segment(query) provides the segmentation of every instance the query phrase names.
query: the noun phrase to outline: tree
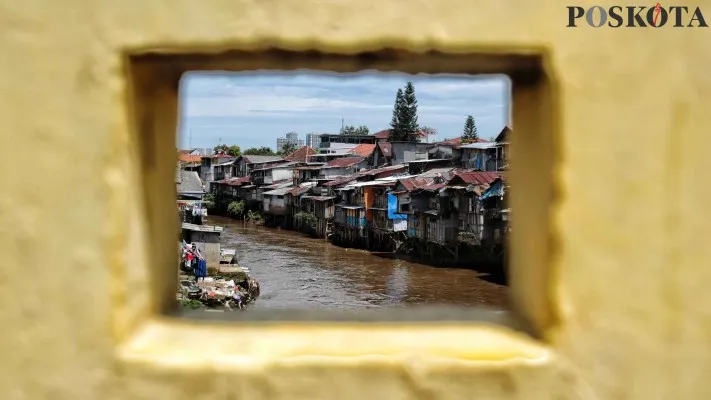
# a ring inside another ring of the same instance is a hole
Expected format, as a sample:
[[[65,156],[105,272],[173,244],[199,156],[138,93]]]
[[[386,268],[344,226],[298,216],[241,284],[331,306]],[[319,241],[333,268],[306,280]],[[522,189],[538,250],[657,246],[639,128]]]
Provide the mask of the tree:
[[[292,142],[287,142],[282,146],[282,150],[279,153],[282,157],[290,154],[297,150],[297,145]]]
[[[227,149],[226,153],[231,156],[239,157],[241,155],[241,151],[240,147],[236,145],[232,145]]]
[[[389,141],[398,141],[403,139],[403,131],[404,133],[403,125],[401,121],[401,116],[403,111],[403,107],[405,107],[405,101],[403,91],[399,88],[396,94],[392,117],[390,125],[389,136]]]
[[[213,154],[226,154],[229,149],[229,147],[225,144],[219,144],[213,148]]]
[[[419,141],[419,131],[417,111],[417,102],[414,85],[409,81],[408,81],[405,88],[403,96],[404,100],[404,105],[400,117],[400,121],[403,131],[403,139],[407,141]]]
[[[461,142],[464,144],[477,142],[478,138],[476,125],[473,116],[469,115],[466,120],[465,123],[461,138]]]
[[[368,135],[369,133],[369,128],[366,126],[362,125],[356,128],[355,126],[350,126],[346,125],[348,126],[343,127],[340,132],[341,135]]]
[[[276,155],[271,148],[270,148],[266,146],[261,146],[263,147],[255,148],[256,147],[249,148],[242,153],[244,155],[257,155],[272,156]]]
[[[419,140],[419,131],[417,111],[417,102],[414,85],[408,81],[404,89],[398,89],[394,106],[392,119],[390,124],[391,128],[389,134],[389,140],[394,141],[411,141],[415,142]]]

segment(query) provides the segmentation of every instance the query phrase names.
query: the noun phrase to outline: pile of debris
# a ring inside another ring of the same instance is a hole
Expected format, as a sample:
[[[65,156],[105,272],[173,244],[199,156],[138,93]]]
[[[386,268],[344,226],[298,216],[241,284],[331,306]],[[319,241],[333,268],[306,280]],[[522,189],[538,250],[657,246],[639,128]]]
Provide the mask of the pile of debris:
[[[242,310],[247,305],[256,299],[260,291],[258,282],[254,278],[248,277],[238,283],[231,279],[227,280],[222,278],[207,277],[197,282],[186,279],[179,280],[178,296],[178,300],[198,301],[208,308],[222,308],[234,310]]]

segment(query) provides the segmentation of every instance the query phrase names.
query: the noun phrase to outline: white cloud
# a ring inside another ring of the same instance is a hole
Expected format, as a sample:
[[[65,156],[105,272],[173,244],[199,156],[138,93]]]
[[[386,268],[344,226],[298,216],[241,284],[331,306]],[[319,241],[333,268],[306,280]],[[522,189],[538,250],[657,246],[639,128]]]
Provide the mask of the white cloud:
[[[286,95],[261,93],[259,94],[248,94],[238,97],[190,97],[184,101],[184,115],[189,117],[212,116],[264,116],[277,113],[282,116],[284,112],[316,112],[361,109],[359,110],[374,109],[391,109],[392,105],[382,104],[371,104],[363,102],[341,100],[337,99],[301,97]]]

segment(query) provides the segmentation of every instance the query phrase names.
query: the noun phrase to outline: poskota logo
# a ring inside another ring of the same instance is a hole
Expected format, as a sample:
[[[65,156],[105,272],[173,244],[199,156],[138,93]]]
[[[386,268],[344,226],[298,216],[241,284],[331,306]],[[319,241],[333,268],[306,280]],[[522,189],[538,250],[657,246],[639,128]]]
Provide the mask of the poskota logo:
[[[591,6],[586,9],[580,6],[568,6],[568,27],[578,28],[578,23],[584,22],[591,27],[598,28],[605,26],[613,28],[630,28],[645,27],[659,28],[665,26],[677,28],[688,27],[708,27],[700,7],[678,6],[663,6],[658,2],[653,6]]]

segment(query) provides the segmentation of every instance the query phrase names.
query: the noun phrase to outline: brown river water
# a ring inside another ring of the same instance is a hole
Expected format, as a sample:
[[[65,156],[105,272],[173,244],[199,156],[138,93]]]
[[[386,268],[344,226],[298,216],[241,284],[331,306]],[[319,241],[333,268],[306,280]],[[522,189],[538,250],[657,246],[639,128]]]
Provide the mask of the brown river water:
[[[260,282],[261,292],[259,298],[248,308],[257,310],[314,309],[356,309],[414,305],[484,306],[488,308],[503,309],[507,307],[507,287],[494,279],[487,273],[465,268],[449,268],[426,265],[415,261],[394,258],[386,255],[378,255],[362,250],[344,248],[291,231],[250,225],[226,217],[208,217],[208,224],[222,226],[226,229],[221,238],[222,248],[235,248],[239,264],[250,269],[250,274]]]

